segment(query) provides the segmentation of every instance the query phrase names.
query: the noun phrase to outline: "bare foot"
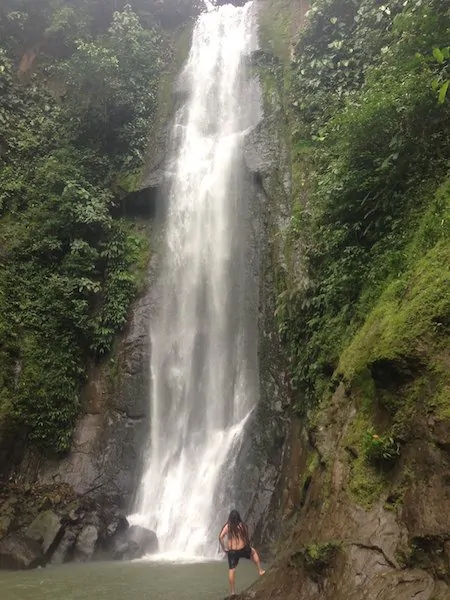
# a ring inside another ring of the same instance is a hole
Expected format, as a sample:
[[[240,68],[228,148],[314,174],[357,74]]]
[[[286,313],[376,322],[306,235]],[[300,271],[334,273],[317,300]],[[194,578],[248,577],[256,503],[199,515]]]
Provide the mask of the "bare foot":
[[[259,573],[260,577],[261,576],[265,574],[265,570],[260,570]]]

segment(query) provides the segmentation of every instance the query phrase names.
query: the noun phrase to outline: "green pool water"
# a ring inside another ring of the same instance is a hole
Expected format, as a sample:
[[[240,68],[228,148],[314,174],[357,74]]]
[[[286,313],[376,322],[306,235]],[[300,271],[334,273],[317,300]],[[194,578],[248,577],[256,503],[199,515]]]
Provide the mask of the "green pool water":
[[[223,561],[187,564],[135,561],[136,562],[72,564],[24,572],[0,572],[0,600],[220,600],[228,596],[227,563]],[[258,576],[254,565],[246,561],[241,561],[237,570],[237,593],[250,585]]]

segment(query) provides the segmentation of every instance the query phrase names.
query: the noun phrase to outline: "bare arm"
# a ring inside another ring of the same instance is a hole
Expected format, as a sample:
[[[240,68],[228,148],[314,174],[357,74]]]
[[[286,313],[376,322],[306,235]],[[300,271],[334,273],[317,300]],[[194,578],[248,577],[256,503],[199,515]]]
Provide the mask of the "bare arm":
[[[227,552],[227,549],[224,543],[224,538],[227,536],[228,532],[228,524],[225,524],[221,531],[220,535],[219,536],[219,542],[224,552]]]

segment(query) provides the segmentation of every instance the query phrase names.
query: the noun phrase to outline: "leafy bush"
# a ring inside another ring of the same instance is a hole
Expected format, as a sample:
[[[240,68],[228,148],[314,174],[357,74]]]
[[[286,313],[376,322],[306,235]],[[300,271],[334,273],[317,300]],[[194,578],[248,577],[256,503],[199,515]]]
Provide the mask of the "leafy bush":
[[[441,67],[436,77],[432,83],[433,90],[437,92],[438,97],[438,101],[441,105],[445,103],[450,82],[450,47],[449,46],[442,48],[435,47],[433,50],[433,57],[440,66]]]
[[[321,542],[308,545],[304,550],[303,553],[306,569],[317,574],[320,574],[328,567],[335,556],[341,545],[339,542],[333,541]]]
[[[374,465],[391,464],[396,460],[400,453],[400,445],[391,435],[377,435],[374,429],[372,428],[366,431],[364,442],[365,455],[368,461]]]
[[[61,453],[70,447],[72,429],[80,407],[80,387],[85,380],[87,363],[111,351],[116,333],[124,326],[131,302],[139,288],[144,253],[149,253],[145,232],[139,233],[133,223],[121,218],[113,182],[118,171],[142,167],[149,131],[158,110],[157,91],[161,74],[172,53],[164,33],[153,23],[145,30],[130,5],[113,14],[109,5],[101,18],[96,13],[100,3],[6,0],[0,9],[0,379],[0,415],[8,413],[9,425],[25,431],[30,441],[40,448]],[[27,66],[26,80],[15,77],[15,69],[29,50],[28,39],[38,44],[31,54],[32,70]]]
[[[409,250],[416,229],[447,172],[446,158],[450,150],[450,114],[447,97],[440,103],[438,95],[447,75],[446,52],[435,51],[446,47],[449,19],[443,4],[435,0],[400,0],[384,5],[374,0],[353,1],[317,0],[311,9],[306,27],[295,50],[291,90],[294,148],[308,148],[311,196],[292,217],[291,235],[294,239],[299,236],[306,255],[301,260],[308,265],[309,286],[290,284],[290,288],[281,290],[277,312],[281,332],[290,350],[293,382],[302,392],[301,410],[318,401],[328,388],[342,352],[388,285],[413,265],[416,258]]]
[[[144,153],[147,146],[146,123],[156,112],[158,84],[164,63],[170,58],[170,47],[158,29],[145,30],[129,5],[121,12],[116,12],[107,33],[94,41],[77,40],[75,51],[69,59],[58,66],[55,74],[64,81],[66,88],[66,99],[72,116],[75,136],[82,141],[92,143],[102,151],[115,157],[119,168],[132,168],[142,163]]]

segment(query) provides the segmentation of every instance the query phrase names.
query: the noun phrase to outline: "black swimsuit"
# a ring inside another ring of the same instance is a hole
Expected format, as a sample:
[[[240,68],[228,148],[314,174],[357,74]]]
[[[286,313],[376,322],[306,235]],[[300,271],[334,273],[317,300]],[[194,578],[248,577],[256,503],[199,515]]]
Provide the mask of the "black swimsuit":
[[[235,569],[239,562],[239,559],[242,558],[251,559],[251,546],[246,546],[238,550],[228,550],[227,555],[228,559],[229,569]]]

